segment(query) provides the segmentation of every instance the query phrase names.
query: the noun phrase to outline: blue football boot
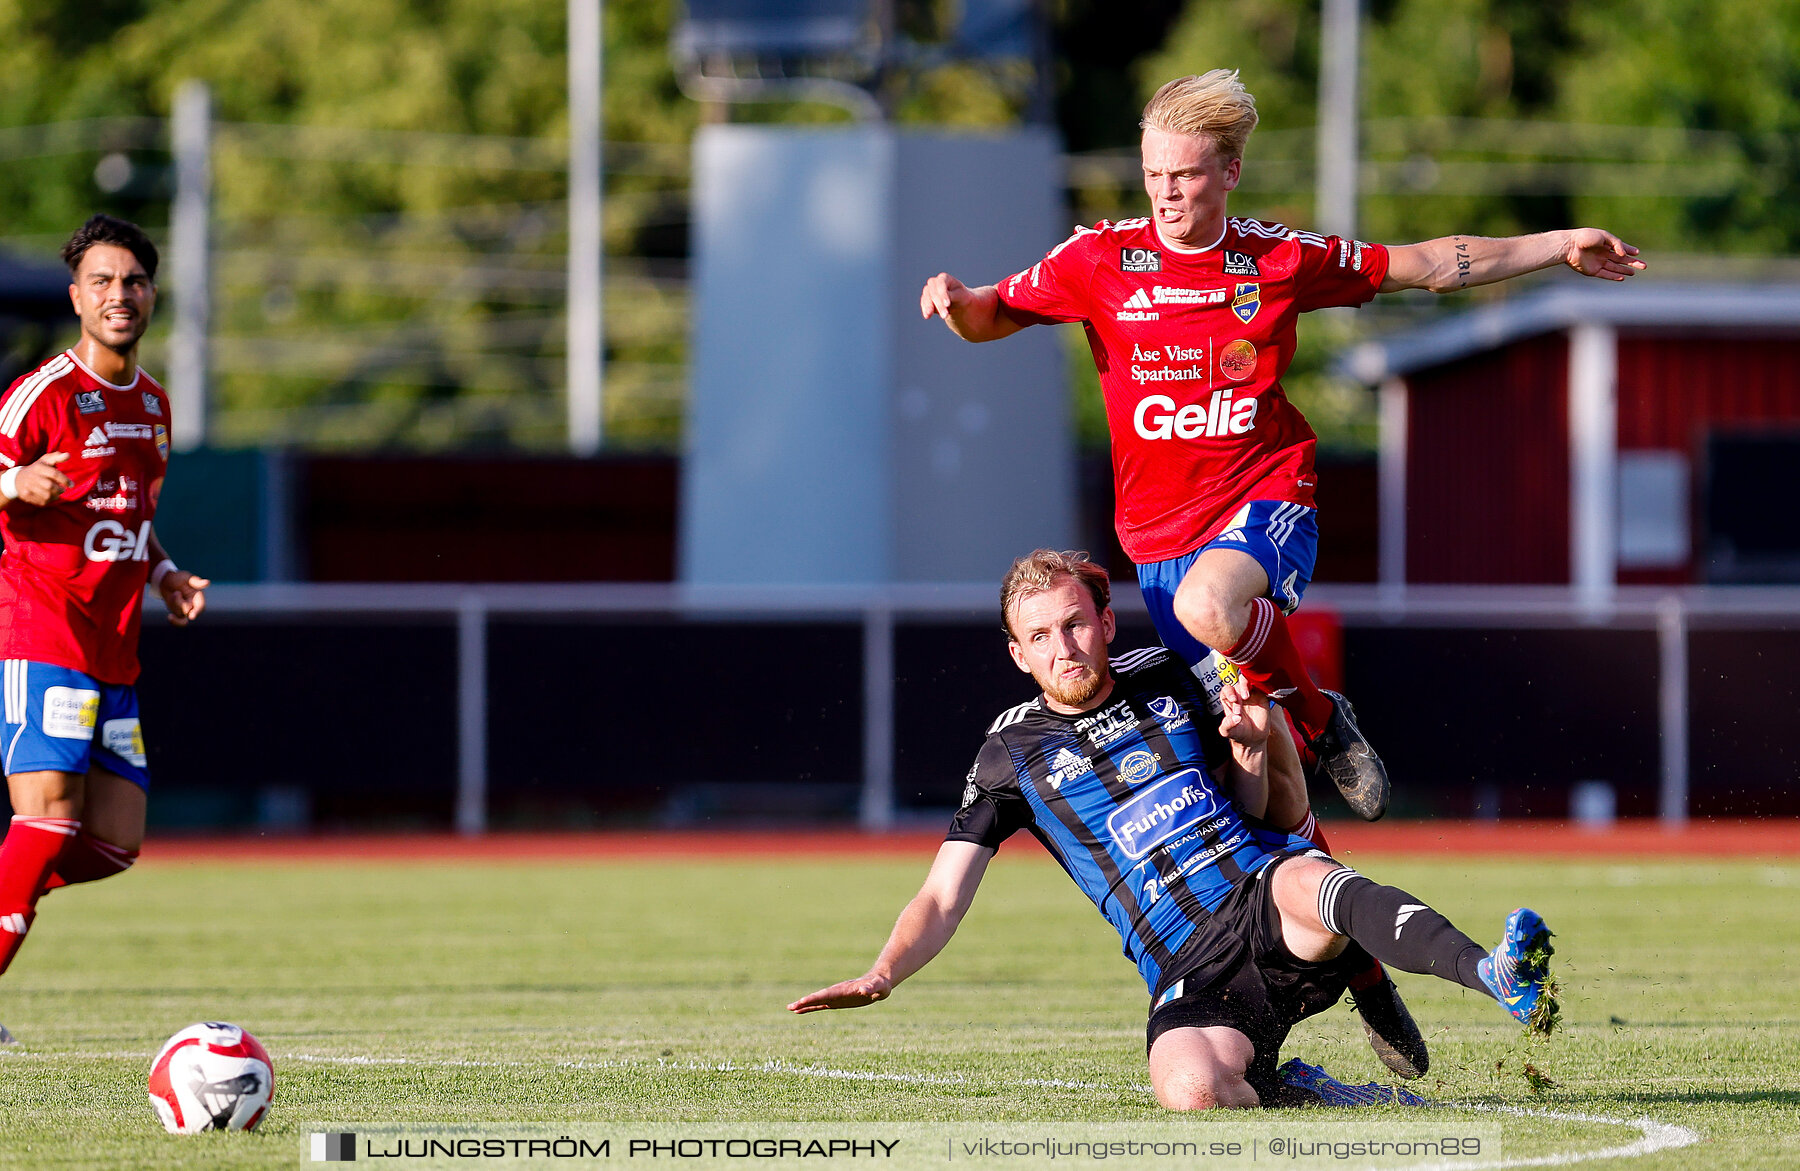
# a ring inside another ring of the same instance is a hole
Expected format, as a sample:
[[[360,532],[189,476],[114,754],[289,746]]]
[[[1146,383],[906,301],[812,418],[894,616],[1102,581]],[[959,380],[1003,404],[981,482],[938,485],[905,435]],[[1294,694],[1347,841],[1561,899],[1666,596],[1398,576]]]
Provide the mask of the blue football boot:
[[[1345,1084],[1330,1076],[1320,1067],[1309,1065],[1295,1057],[1283,1064],[1277,1072],[1283,1084],[1316,1097],[1319,1104],[1337,1107],[1364,1107],[1381,1105],[1430,1106],[1429,1100],[1403,1089],[1374,1082],[1361,1085]]]
[[[1519,908],[1508,917],[1502,940],[1490,955],[1478,962],[1477,973],[1503,1007],[1531,1031],[1547,1035],[1556,1027],[1559,1015],[1556,984],[1550,977],[1548,960],[1555,950],[1550,942],[1552,935],[1538,914],[1528,908]]]

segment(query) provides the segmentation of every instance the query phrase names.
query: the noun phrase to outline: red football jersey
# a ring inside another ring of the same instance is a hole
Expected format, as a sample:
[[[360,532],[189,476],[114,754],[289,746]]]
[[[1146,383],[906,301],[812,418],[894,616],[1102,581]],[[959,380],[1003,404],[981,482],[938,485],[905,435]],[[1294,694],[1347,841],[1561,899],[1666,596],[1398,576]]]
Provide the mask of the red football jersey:
[[[0,659],[27,659],[78,670],[108,684],[131,684],[140,672],[137,654],[143,593],[148,576],[151,523],[167,467],[169,404],[165,391],[141,369],[131,384],[122,387],[101,380],[69,352],[62,353],[15,382],[0,399],[0,468],[28,465],[48,452],[63,451],[70,457],[57,466],[73,483],[54,504],[40,508],[16,501],[0,513],[5,548],[0,560]]]
[[[1082,228],[1033,267],[998,284],[1005,306],[1040,321],[1083,322],[1099,374],[1111,432],[1116,491],[1116,527],[1124,550],[1139,564],[1188,554],[1220,533],[1245,502],[1262,499],[1313,505],[1315,435],[1279,385],[1294,355],[1297,314],[1322,307],[1360,305],[1374,297],[1388,270],[1388,251],[1379,245],[1303,232],[1248,219],[1229,218],[1219,242],[1203,250],[1176,249],[1161,240],[1149,218],[1136,218]]]

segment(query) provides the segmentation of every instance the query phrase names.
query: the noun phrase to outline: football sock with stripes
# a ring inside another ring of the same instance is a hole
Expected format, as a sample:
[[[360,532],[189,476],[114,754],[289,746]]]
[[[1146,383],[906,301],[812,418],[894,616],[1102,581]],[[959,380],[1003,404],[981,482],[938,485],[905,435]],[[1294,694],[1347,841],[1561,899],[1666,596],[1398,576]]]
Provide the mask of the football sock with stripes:
[[[1329,854],[1330,849],[1326,836],[1310,808],[1303,819],[1285,831],[1292,835],[1304,838],[1313,843],[1316,848]],[[1350,979],[1349,986],[1353,993],[1360,992],[1380,984],[1386,976],[1385,970],[1379,961],[1371,958],[1369,966]]]
[[[1316,687],[1292,638],[1286,615],[1267,596],[1251,600],[1251,619],[1237,643],[1223,653],[1225,658],[1234,663],[1253,688],[1275,698],[1293,717],[1304,737],[1309,741],[1327,729],[1332,713],[1332,702]]]
[[[1299,822],[1285,829],[1288,834],[1306,839],[1318,849],[1329,854],[1330,848],[1324,832],[1317,821],[1313,811],[1309,809]]]
[[[60,852],[79,830],[79,820],[15,815],[0,846],[0,973],[5,971],[18,951],[35,916],[35,906]]]
[[[1489,991],[1476,972],[1476,964],[1488,953],[1440,914],[1398,888],[1378,884],[1346,867],[1328,873],[1319,890],[1318,915],[1326,930],[1348,936],[1377,959],[1403,971],[1434,975],[1484,993]]]
[[[69,885],[94,881],[112,876],[130,868],[138,858],[138,851],[125,849],[92,836],[84,828],[75,837],[68,839],[55,860],[54,868],[44,887],[45,892]]]

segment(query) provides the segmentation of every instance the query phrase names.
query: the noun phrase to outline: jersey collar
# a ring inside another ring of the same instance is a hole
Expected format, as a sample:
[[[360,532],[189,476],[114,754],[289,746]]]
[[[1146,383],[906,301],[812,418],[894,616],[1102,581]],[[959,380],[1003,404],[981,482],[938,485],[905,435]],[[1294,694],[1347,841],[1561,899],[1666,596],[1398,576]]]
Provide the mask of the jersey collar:
[[[116,384],[104,379],[83,363],[72,348],[64,352],[72,361],[93,380],[110,389],[124,391],[133,389],[137,387],[142,377],[142,370],[141,366],[135,369],[132,381],[127,384]]]
[[[1229,216],[1222,223],[1219,235],[1210,245],[1203,247],[1189,247],[1175,244],[1162,237],[1159,226],[1152,217],[1152,227],[1160,246],[1180,255],[1199,255],[1215,250],[1222,244],[1229,229]]]

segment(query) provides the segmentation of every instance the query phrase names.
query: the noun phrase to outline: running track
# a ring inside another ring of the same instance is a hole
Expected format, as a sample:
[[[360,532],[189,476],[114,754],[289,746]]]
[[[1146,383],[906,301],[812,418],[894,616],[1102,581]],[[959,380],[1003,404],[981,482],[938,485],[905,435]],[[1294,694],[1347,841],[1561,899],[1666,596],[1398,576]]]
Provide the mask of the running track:
[[[142,851],[147,862],[256,861],[602,861],[637,858],[705,859],[726,858],[914,858],[924,865],[942,840],[941,833],[912,831],[875,835],[850,830],[599,831],[578,833],[496,833],[470,839],[447,834],[152,837]],[[1582,857],[1655,861],[1678,857],[1800,857],[1800,820],[1694,821],[1684,830],[1669,833],[1654,821],[1622,821],[1606,832],[1585,831],[1563,821],[1439,821],[1365,824],[1336,821],[1325,824],[1334,855],[1348,861],[1362,855]],[[1042,855],[1041,848],[1025,834],[1005,844],[1004,853]]]

